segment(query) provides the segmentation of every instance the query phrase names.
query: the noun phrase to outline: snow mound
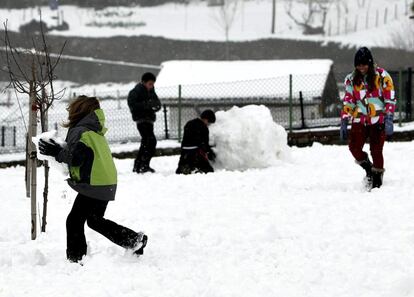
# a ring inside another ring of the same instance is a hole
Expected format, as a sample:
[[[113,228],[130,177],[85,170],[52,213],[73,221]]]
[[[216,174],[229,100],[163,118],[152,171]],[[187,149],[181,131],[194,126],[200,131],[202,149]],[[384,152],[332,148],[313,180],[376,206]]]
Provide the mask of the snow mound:
[[[214,167],[231,170],[245,170],[253,168],[264,168],[276,165],[282,160],[287,160],[289,156],[289,150],[287,144],[287,134],[284,128],[274,122],[270,110],[266,107],[262,105],[251,105],[240,108],[236,106],[227,111],[220,111],[216,113],[216,123],[210,126],[211,140],[215,146],[214,150],[218,156]]]

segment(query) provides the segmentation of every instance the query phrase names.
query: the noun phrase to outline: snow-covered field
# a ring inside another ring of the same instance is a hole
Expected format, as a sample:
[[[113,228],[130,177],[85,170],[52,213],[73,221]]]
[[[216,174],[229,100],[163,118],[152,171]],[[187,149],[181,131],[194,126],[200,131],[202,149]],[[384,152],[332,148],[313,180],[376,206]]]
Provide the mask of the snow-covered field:
[[[116,201],[109,204],[106,217],[137,230],[145,230],[149,235],[149,242],[144,256],[137,260],[101,236],[85,228],[90,251],[83,267],[65,261],[65,218],[71,207],[75,194],[65,183],[59,173],[52,169],[47,233],[41,234],[36,241],[30,241],[30,201],[24,196],[24,167],[0,170],[1,189],[0,244],[0,297],[38,296],[163,296],[277,296],[314,297],[370,296],[375,297],[414,296],[414,207],[412,186],[414,161],[414,147],[412,143],[387,143],[385,147],[386,170],[384,187],[369,193],[362,191],[362,171],[354,163],[346,146],[324,146],[316,144],[309,148],[291,148],[291,161],[285,161],[273,167],[241,172],[221,171],[206,175],[178,176],[174,174],[178,157],[158,157],[152,162],[158,174],[137,176],[131,172],[133,160],[115,160],[119,173],[119,188]]]
[[[296,24],[288,15],[289,1],[277,1],[275,34],[271,34],[271,22],[272,0],[251,0],[247,1],[238,1],[234,16],[234,20],[229,27],[229,40],[252,40],[264,38],[285,38],[324,41],[335,41],[347,45],[357,45],[391,47],[399,46],[392,40],[393,33],[401,30],[402,26],[409,26],[408,11],[409,1],[403,0],[357,0],[333,1],[329,6],[325,26],[326,36],[318,35],[311,36],[303,34],[302,27]],[[220,8],[207,6],[207,1],[191,1],[189,5],[177,4],[171,4],[153,7],[111,7],[101,10],[62,5],[59,12],[52,11],[47,7],[42,7],[43,19],[51,26],[57,26],[56,15],[69,24],[69,31],[53,31],[55,35],[97,37],[151,35],[183,40],[225,40],[224,20],[221,16]],[[0,9],[0,21],[9,20],[8,25],[11,30],[18,30],[19,26],[39,17],[38,11],[35,7],[27,9]],[[306,1],[293,1],[292,14],[299,21],[306,17],[308,5]],[[312,17],[311,25],[315,27],[321,25],[322,13],[317,11]],[[234,6],[230,5],[226,12],[227,19],[231,19]]]

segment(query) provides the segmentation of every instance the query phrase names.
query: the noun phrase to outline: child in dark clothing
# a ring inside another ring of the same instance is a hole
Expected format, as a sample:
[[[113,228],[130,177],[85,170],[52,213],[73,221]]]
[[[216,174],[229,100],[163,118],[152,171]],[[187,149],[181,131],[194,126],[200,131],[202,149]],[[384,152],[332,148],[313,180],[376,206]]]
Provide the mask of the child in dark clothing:
[[[215,122],[216,119],[213,110],[205,110],[200,117],[187,122],[184,128],[184,133],[181,148],[181,154],[177,170],[176,171],[177,174],[189,174],[198,172],[204,173],[215,172],[209,161],[215,161],[215,154],[209,145],[209,134],[208,125]]]
[[[66,139],[67,145],[64,149],[52,139],[50,143],[40,140],[39,145],[40,152],[45,155],[54,156],[58,162],[63,162],[69,165],[70,178],[67,183],[78,193],[72,209],[67,218],[66,224],[67,232],[67,259],[73,262],[78,262],[86,255],[87,247],[84,231],[84,222],[92,229],[106,237],[113,242],[131,251],[136,255],[141,255],[148,239],[146,235],[141,232],[138,233],[104,218],[104,214],[109,201],[114,200],[117,186],[117,173],[107,141],[104,135],[107,130],[104,126],[105,116],[96,97],[80,96],[69,105],[68,110],[69,114],[68,121],[64,126],[69,128]]]

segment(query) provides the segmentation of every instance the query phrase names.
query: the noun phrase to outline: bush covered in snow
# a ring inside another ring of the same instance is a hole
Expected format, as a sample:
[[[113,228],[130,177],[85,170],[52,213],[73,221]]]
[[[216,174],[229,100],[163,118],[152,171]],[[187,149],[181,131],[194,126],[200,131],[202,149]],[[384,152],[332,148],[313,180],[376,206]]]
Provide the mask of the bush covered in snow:
[[[251,168],[263,168],[275,165],[288,157],[287,134],[284,128],[274,122],[269,109],[265,106],[251,105],[240,108],[236,106],[227,111],[220,111],[216,113],[217,122],[210,127],[211,141],[215,146],[214,150],[217,154],[217,159],[214,167],[232,170],[245,170]]]

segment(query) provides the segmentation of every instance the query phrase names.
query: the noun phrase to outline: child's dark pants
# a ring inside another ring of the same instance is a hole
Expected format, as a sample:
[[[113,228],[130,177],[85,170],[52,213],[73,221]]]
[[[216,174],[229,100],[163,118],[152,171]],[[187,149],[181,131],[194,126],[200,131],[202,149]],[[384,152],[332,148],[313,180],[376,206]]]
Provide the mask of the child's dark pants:
[[[103,201],[78,194],[73,205],[72,209],[67,218],[66,224],[67,232],[67,258],[72,261],[76,262],[81,260],[82,256],[86,255],[87,247],[84,231],[84,226],[86,221],[90,228],[103,235],[116,244],[126,248],[133,248],[137,243],[139,239],[139,235],[134,231],[108,220],[103,217],[109,201]]]

